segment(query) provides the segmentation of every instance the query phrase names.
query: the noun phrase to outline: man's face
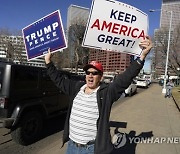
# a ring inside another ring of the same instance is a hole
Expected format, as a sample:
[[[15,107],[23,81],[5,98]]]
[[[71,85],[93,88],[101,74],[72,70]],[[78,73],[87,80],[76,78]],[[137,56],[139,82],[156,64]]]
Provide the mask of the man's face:
[[[87,87],[91,89],[96,89],[99,85],[100,82],[102,78],[102,74],[100,74],[97,70],[93,68],[89,68],[86,72],[86,79]]]

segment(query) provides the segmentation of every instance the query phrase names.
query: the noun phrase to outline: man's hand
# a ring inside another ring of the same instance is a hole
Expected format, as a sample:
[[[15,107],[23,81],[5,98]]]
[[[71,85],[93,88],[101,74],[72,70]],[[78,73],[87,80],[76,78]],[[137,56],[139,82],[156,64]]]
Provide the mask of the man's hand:
[[[51,54],[50,49],[49,47],[48,52],[45,56],[45,63],[47,64],[51,62]]]
[[[141,55],[140,58],[142,60],[144,60],[149,52],[150,52],[151,48],[153,47],[152,42],[149,36],[146,36],[146,40],[140,42],[139,45],[143,50]]]

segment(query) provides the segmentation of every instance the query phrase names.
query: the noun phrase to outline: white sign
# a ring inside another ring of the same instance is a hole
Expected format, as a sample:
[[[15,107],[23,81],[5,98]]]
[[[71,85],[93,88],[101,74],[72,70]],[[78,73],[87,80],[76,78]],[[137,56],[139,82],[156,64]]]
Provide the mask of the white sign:
[[[139,42],[146,39],[145,38],[148,30],[148,18],[147,14],[136,8],[127,4],[123,3],[113,0],[94,0],[92,3],[89,19],[83,40],[82,46],[86,47],[99,49],[104,50],[109,50],[119,52],[123,52],[131,54],[138,56],[141,54],[142,50],[139,46]]]

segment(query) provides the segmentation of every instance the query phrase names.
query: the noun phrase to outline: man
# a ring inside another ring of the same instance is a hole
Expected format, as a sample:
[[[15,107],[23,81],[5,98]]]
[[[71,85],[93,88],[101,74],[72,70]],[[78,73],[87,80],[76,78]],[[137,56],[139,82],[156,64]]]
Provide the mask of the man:
[[[53,82],[66,94],[70,95],[70,102],[64,129],[63,140],[63,144],[68,141],[67,154],[105,154],[109,154],[113,151],[113,146],[111,140],[109,125],[109,119],[111,107],[113,103],[119,98],[126,88],[130,85],[133,78],[138,75],[143,66],[145,58],[150,51],[152,47],[152,43],[149,37],[147,36],[145,41],[140,42],[140,46],[143,50],[141,56],[130,65],[125,72],[117,76],[115,80],[109,84],[101,83],[103,75],[103,68],[101,64],[95,61],[92,62],[84,67],[84,70],[86,74],[86,83],[81,81],[81,82],[74,81],[69,79],[62,74],[59,74],[50,59],[51,55],[50,50],[45,57],[45,62],[47,67],[47,71]]]
[[[169,80],[167,84],[166,85],[166,91],[165,98],[168,97],[170,98],[172,95],[172,89],[174,86],[174,84],[172,80]]]

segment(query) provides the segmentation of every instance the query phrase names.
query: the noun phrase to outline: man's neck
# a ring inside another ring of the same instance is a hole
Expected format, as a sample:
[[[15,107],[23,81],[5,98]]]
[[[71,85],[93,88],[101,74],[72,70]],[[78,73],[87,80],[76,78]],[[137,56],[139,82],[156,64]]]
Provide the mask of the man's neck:
[[[98,88],[99,87],[93,88],[86,87],[84,90],[85,94],[90,94]]]

